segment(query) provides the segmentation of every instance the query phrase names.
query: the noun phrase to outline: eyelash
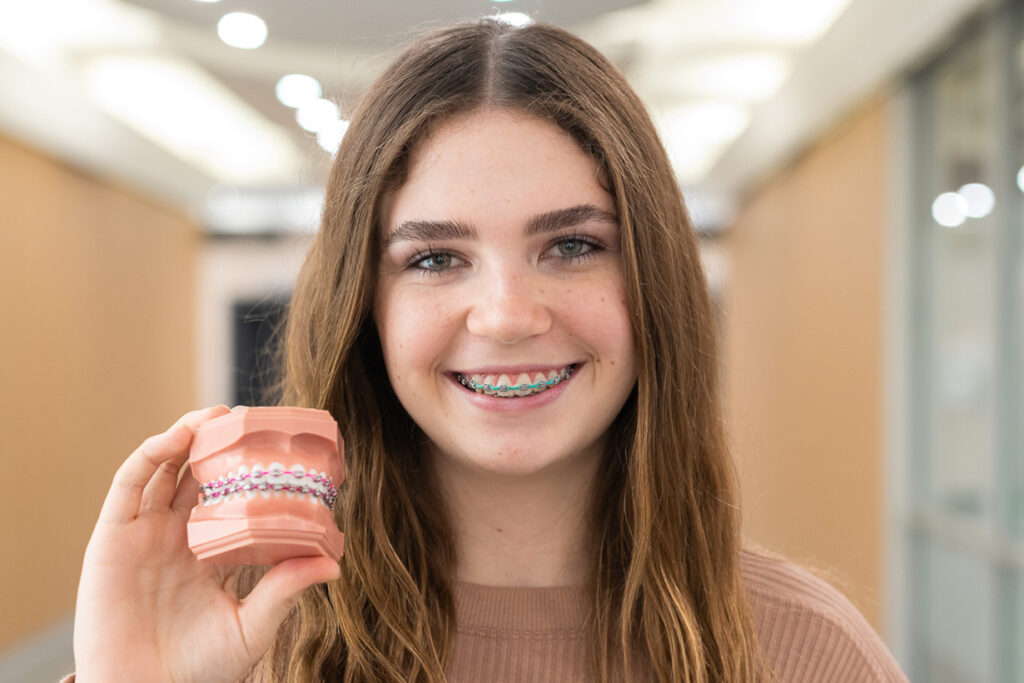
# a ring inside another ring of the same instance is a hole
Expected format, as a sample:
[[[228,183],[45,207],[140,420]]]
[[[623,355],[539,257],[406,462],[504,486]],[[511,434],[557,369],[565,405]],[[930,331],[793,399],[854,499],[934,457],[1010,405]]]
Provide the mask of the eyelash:
[[[562,255],[558,256],[564,264],[570,264],[581,263],[594,257],[600,252],[604,250],[604,246],[592,238],[576,234],[571,234],[556,238],[550,243],[545,252],[569,242],[578,242],[589,248],[584,253],[566,256]],[[439,256],[446,256],[450,258],[459,258],[450,251],[428,247],[428,249],[417,253],[410,257],[406,263],[406,267],[429,275],[442,276],[450,267],[441,269],[424,267],[420,265],[427,260]]]

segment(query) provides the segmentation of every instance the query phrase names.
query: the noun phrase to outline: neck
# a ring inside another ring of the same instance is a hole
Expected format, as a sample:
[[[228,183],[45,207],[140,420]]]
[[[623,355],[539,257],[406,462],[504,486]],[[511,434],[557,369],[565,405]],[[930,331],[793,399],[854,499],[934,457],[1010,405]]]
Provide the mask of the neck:
[[[459,581],[490,586],[533,587],[583,585],[589,572],[588,517],[590,500],[599,461],[597,455],[582,455],[572,461],[560,463],[527,475],[498,473],[459,466],[442,457],[434,458],[437,478],[451,515],[457,540],[458,564],[456,577]]]

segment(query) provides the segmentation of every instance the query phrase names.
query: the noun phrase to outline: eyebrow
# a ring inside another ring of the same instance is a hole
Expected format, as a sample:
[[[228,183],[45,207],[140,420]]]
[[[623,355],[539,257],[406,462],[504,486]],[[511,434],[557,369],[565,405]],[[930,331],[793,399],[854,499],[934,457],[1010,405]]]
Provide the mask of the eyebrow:
[[[386,247],[399,241],[436,241],[466,239],[473,240],[478,239],[478,234],[474,227],[462,221],[454,220],[411,220],[400,223],[383,241],[382,246]],[[588,203],[539,214],[531,217],[527,222],[525,232],[527,236],[548,233],[592,221],[614,224],[618,224],[618,216]]]

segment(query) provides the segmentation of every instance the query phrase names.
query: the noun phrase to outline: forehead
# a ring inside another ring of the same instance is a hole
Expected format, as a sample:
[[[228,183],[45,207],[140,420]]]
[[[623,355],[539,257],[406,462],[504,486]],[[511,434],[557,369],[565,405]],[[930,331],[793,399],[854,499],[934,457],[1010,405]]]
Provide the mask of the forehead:
[[[476,222],[481,219],[511,220],[561,207],[589,203],[614,213],[611,196],[603,185],[597,165],[565,130],[548,121],[523,113],[504,110],[484,110],[452,118],[439,125],[413,153],[404,184],[392,193],[385,205],[384,228],[409,219],[437,219],[458,218]]]

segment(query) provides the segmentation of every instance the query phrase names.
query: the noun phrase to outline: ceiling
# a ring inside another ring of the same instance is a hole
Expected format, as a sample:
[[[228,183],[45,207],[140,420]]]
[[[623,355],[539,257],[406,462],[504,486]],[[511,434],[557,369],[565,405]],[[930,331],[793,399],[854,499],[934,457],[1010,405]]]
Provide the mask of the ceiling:
[[[864,97],[898,77],[977,6],[982,0],[933,0],[926,5],[909,0],[510,0],[446,0],[428,3],[405,0],[223,0],[219,3],[187,0],[0,0],[0,130],[65,158],[70,163],[123,180],[196,214],[212,230],[261,230],[291,222],[309,226],[331,157],[296,123],[295,111],[277,101],[274,84],[286,73],[305,73],[321,81],[325,97],[339,104],[342,118],[398,47],[427,27],[499,12],[517,12],[570,29],[594,44],[622,69],[650,108],[686,190],[698,199],[697,219],[713,225],[727,220],[728,207],[755,181]],[[269,28],[265,44],[253,50],[227,46],[217,35],[217,20],[235,10],[259,15]],[[288,208],[267,212],[268,203]]]

